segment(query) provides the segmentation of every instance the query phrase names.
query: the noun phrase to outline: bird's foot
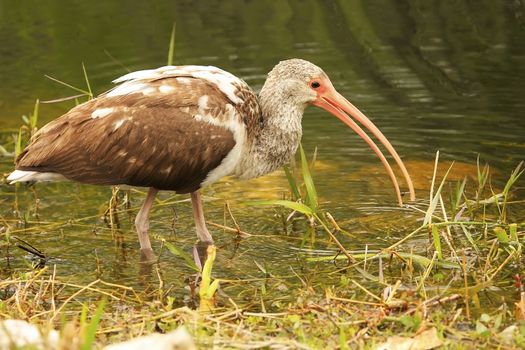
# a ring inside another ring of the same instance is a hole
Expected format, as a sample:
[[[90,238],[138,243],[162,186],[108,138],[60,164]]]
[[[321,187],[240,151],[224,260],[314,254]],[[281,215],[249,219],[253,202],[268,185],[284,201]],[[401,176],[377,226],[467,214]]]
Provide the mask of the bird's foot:
[[[206,261],[207,257],[207,248],[212,245],[213,245],[213,241],[199,241],[194,245],[193,250],[193,258],[196,266],[202,271],[203,263]]]
[[[151,248],[148,248],[144,249],[140,249],[140,261],[143,265],[144,263],[148,264],[152,264],[156,262],[157,261],[157,257],[156,256]]]
[[[139,266],[138,283],[146,289],[150,286],[152,282],[152,271],[153,267],[157,261],[157,257],[156,256],[151,248],[144,249],[140,249],[140,259]]]

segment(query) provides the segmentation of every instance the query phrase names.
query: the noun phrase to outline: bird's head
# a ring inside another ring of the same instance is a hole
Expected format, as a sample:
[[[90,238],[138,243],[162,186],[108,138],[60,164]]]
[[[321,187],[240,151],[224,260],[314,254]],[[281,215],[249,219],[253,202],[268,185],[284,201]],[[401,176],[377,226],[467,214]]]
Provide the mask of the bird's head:
[[[288,59],[277,64],[268,75],[267,83],[279,87],[280,93],[285,95],[288,101],[303,108],[309,105],[317,106],[329,112],[348,126],[362,138],[380,158],[394,184],[399,204],[403,204],[398,183],[391,167],[381,151],[375,143],[368,135],[356,122],[365,127],[373,136],[379,140],[392,156],[400,167],[409,188],[411,201],[415,199],[415,195],[412,182],[403,162],[391,144],[383,134],[363,113],[340,94],[336,90],[328,77],[321,68],[310,62],[300,59]]]

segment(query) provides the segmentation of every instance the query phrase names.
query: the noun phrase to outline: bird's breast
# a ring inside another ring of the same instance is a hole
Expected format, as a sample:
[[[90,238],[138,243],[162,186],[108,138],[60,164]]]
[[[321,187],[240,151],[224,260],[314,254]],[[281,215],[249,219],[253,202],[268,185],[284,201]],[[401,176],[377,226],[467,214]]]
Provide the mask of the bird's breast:
[[[246,152],[239,163],[236,174],[242,179],[248,179],[261,176],[277,170],[288,163],[295,154],[299,145],[301,137],[301,130],[290,132],[284,132],[280,129],[272,131],[265,130],[253,143],[250,147],[247,147]]]

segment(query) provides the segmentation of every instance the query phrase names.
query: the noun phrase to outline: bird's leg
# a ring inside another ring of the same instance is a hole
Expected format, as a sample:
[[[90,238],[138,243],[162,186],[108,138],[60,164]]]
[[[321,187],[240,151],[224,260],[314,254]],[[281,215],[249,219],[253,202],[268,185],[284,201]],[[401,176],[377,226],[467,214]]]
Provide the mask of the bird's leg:
[[[208,243],[213,244],[213,239],[206,226],[203,210],[201,196],[199,191],[191,192],[191,198],[194,218],[196,226],[196,232],[199,240]]]
[[[149,213],[153,204],[155,196],[159,191],[151,186],[148,191],[146,198],[139,212],[136,217],[135,222],[135,226],[137,231],[140,244],[141,255],[148,260],[150,260],[154,258],[153,250],[152,249],[148,234],[149,222]]]
[[[194,259],[195,265],[196,265],[198,269],[202,271],[202,269],[208,257],[207,252],[208,247],[214,243],[210,242],[198,241],[193,247],[192,254]],[[200,273],[196,276],[200,278]]]
[[[199,241],[193,248],[193,254],[194,260],[197,266],[202,269],[202,265],[201,261],[204,262],[207,257],[207,247],[213,244],[213,239],[206,226],[203,210],[202,201],[201,196],[199,191],[191,192],[191,196],[193,211],[194,218],[196,226],[196,231]]]

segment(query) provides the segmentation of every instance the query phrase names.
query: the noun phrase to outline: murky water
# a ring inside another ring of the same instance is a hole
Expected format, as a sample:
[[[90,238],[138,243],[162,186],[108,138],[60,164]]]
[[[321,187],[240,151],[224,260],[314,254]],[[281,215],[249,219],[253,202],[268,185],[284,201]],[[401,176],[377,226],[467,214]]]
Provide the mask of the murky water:
[[[513,168],[524,158],[525,140],[525,7],[521,1],[458,1],[447,3],[436,1],[236,1],[107,2],[94,4],[83,1],[0,2],[0,129],[5,147],[12,152],[11,136],[22,123],[21,116],[31,112],[35,99],[52,100],[77,93],[45,78],[45,74],[84,88],[82,65],[84,61],[93,88],[98,94],[109,88],[111,80],[129,71],[165,65],[171,26],[176,21],[175,64],[217,65],[241,77],[257,90],[262,86],[267,72],[281,59],[299,57],[313,61],[327,72],[337,89],[362,110],[383,130],[415,175],[419,197],[427,197],[429,173],[436,150],[440,150],[443,159],[465,163],[457,178],[474,174],[477,154],[501,175],[494,179],[494,186],[501,186]],[[110,232],[100,218],[112,192],[108,188],[71,184],[38,185],[34,191],[0,184],[0,216],[15,228],[15,197],[22,216],[33,223],[27,225],[34,230],[20,236],[52,257],[61,273],[86,281],[98,276],[122,283],[141,284],[136,237],[132,230],[132,216],[121,215],[121,234]],[[314,175],[323,206],[357,237],[344,242],[350,249],[379,248],[389,245],[417,226],[420,214],[395,208],[395,198],[377,158],[356,135],[322,110],[309,107],[303,119],[305,149],[310,155],[317,146],[319,165]],[[278,172],[263,178],[241,183],[227,179],[205,191],[207,219],[223,225],[226,199],[242,230],[255,235],[238,241],[235,234],[215,227],[211,228],[220,248],[216,272],[227,279],[263,276],[253,261],[268,265],[268,270],[288,274],[290,266],[296,266],[303,228],[300,224],[296,232],[284,232],[282,221],[285,210],[245,206],[244,199],[280,198],[289,190],[283,173]],[[164,193],[152,214],[151,232],[158,236],[153,245],[158,251],[161,237],[189,250],[195,239],[189,202],[173,203],[187,197]],[[164,278],[179,287],[185,283],[178,278],[189,271],[180,260],[164,251],[162,262]],[[72,101],[41,105],[39,126],[55,118],[75,105]],[[25,256],[17,250],[9,252],[11,266],[24,266]],[[134,214],[144,195],[134,192],[130,195]],[[12,158],[2,158],[2,172],[12,170]],[[318,248],[326,248],[324,235],[319,234]],[[7,260],[2,259],[2,269],[7,269]],[[234,225],[227,215],[226,225]]]

